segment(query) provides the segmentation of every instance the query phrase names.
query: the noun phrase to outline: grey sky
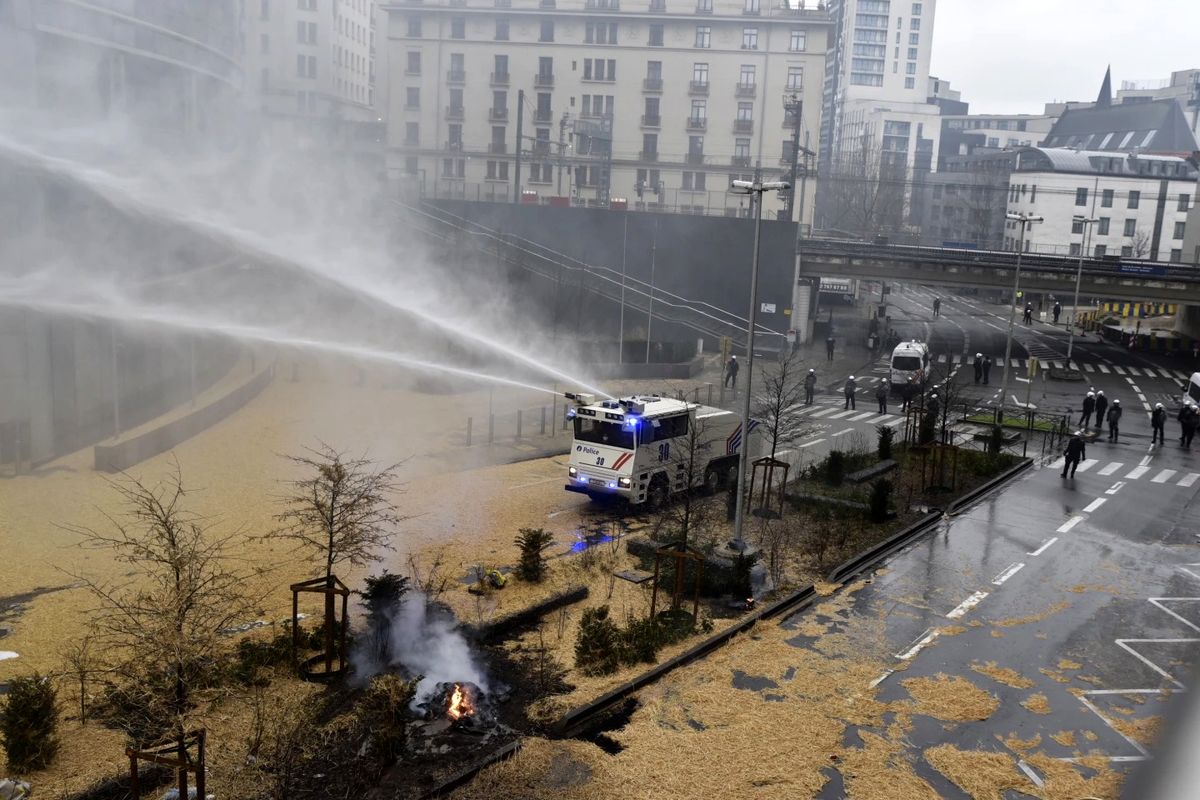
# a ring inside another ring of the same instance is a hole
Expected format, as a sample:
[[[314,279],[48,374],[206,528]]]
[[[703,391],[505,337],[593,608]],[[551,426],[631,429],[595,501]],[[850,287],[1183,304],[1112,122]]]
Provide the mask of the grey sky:
[[[938,0],[930,74],[949,81],[975,113],[1040,113],[1044,103],[1056,100],[1092,100],[1097,95],[1107,64],[1112,64],[1114,94],[1123,80],[1166,79],[1173,70],[1200,67],[1196,38],[1200,25],[1200,0],[1089,0],[1083,3],[1066,0]]]

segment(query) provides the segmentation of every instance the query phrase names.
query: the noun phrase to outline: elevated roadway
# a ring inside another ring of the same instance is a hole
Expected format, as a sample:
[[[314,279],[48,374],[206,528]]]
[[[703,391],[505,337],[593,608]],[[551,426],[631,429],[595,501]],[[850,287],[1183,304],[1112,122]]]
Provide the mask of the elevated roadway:
[[[839,277],[958,287],[1004,289],[1011,287],[1018,254],[1007,251],[987,251],[879,244],[833,239],[806,239],[800,244],[799,277]],[[1185,264],[1099,258],[1084,258],[1080,294],[1086,296],[1200,305],[1200,267]],[[1021,260],[1021,288],[1026,291],[1052,293],[1059,297],[1071,297],[1080,263],[1078,257],[1023,253]]]

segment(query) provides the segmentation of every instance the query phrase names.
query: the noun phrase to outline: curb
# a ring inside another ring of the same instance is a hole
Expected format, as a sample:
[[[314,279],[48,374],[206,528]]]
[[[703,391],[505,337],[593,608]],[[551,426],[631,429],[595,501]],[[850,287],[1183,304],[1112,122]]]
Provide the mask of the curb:
[[[1021,462],[1003,473],[988,481],[971,492],[953,501],[945,512],[947,516],[955,516],[990,492],[1003,485],[1034,464],[1034,458],[1024,458]]]
[[[833,584],[843,583],[848,579],[866,570],[907,544],[941,519],[943,515],[941,511],[935,509],[908,527],[894,534],[884,541],[835,568],[828,574],[827,581]]]

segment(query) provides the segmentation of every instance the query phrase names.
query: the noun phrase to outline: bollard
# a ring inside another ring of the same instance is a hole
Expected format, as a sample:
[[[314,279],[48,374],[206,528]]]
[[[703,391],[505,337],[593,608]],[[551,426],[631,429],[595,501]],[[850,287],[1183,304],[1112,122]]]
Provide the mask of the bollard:
[[[473,418],[468,416],[467,422],[466,441],[466,446],[470,447],[472,444],[472,440]]]
[[[699,403],[699,388],[698,386],[694,388],[693,395],[693,402]]]
[[[516,439],[519,440],[522,438],[522,426],[523,414],[522,410],[518,409],[517,412],[517,420]]]
[[[719,395],[719,405],[723,407],[725,404],[725,387],[724,382],[720,388]]]
[[[713,386],[710,382],[707,385],[707,404],[711,406],[713,401]]]
[[[491,444],[494,442],[494,428],[495,414],[489,414],[488,429],[488,443]]]
[[[542,406],[540,410],[541,414],[541,420],[540,435],[545,437],[546,433],[547,412],[545,406]]]

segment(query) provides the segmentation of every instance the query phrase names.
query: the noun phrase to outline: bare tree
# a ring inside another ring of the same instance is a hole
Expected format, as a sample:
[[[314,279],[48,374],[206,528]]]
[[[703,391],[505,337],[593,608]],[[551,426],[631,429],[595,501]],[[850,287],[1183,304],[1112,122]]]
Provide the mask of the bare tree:
[[[306,469],[310,473],[305,477],[289,482],[292,493],[284,498],[287,508],[275,517],[281,526],[267,536],[295,541],[322,564],[322,570],[328,589],[334,586],[334,568],[339,565],[366,566],[379,549],[393,549],[390,542],[398,525],[409,517],[400,516],[390,497],[401,490],[395,476],[399,463],[374,470],[366,457],[350,457],[323,444],[319,450],[309,450],[310,455],[286,457],[293,463]],[[334,593],[326,593],[324,608],[324,630],[326,665],[330,663],[335,651],[336,605]]]
[[[1153,238],[1151,233],[1144,228],[1137,228],[1131,238],[1131,245],[1133,252],[1134,258],[1144,258],[1149,254],[1151,247]]]
[[[805,436],[811,429],[804,416],[795,413],[794,409],[802,404],[804,394],[803,385],[804,372],[801,368],[801,359],[794,353],[789,353],[773,367],[769,367],[766,371],[762,388],[755,398],[754,415],[769,444],[769,455],[774,458],[779,448],[788,446]]]
[[[669,440],[666,463],[666,471],[676,498],[674,502],[664,503],[658,512],[654,527],[659,530],[665,529],[671,540],[687,548],[694,528],[710,521],[712,504],[708,496],[721,476],[707,472],[710,455],[706,433],[707,425],[704,420],[693,417],[689,421],[687,433]]]
[[[897,231],[903,224],[907,202],[907,169],[904,162],[883,151],[870,131],[866,131],[856,140],[854,149],[827,167],[823,190],[822,213],[827,227],[865,237]]]
[[[1007,190],[1007,171],[995,167],[983,166],[979,169],[964,174],[966,185],[962,187],[966,229],[972,242],[985,249],[998,248],[1004,213],[1004,195]]]
[[[167,734],[182,737],[197,691],[208,684],[214,664],[227,649],[227,641],[220,633],[248,614],[253,606],[246,587],[250,573],[234,570],[229,551],[242,534],[215,535],[207,520],[185,509],[186,493],[178,466],[161,484],[150,486],[130,477],[112,484],[125,508],[119,516],[107,515],[110,531],[79,527],[68,528],[81,536],[83,546],[110,549],[116,560],[129,566],[128,582],[103,583],[76,575],[99,602],[91,626],[93,641],[115,660],[113,671],[127,680],[118,690],[118,723],[138,742]]]

